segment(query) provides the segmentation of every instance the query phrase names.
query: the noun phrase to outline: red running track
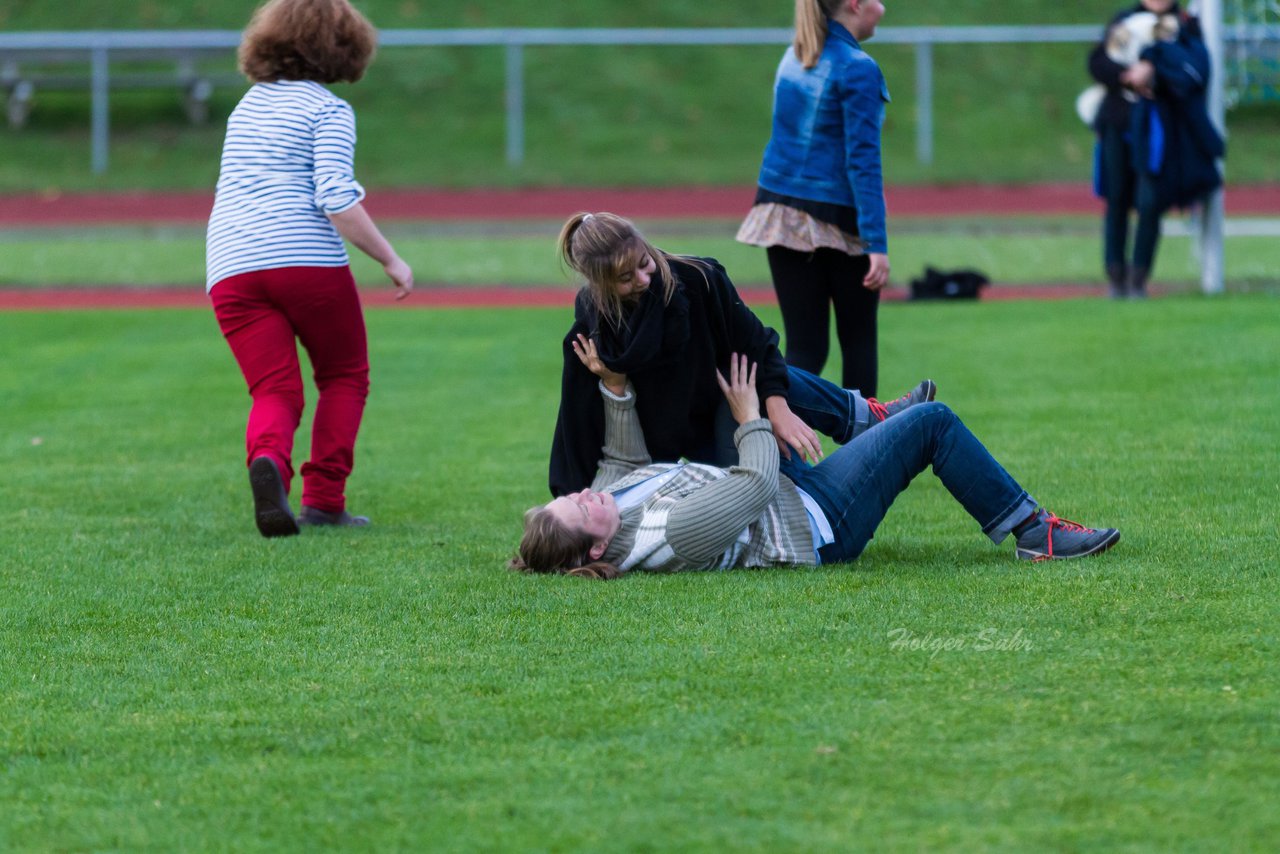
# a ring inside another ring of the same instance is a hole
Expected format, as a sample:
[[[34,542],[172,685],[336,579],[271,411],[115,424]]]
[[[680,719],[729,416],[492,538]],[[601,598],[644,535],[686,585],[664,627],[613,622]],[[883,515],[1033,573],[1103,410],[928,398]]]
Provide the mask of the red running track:
[[[666,189],[624,189],[574,188],[491,190],[388,189],[371,192],[366,205],[375,218],[419,220],[480,220],[561,219],[579,210],[608,210],[639,219],[690,218],[734,218],[742,216],[752,204],[754,189],[750,187]],[[212,203],[212,192],[181,193],[51,194],[0,196],[0,227],[206,222]],[[978,185],[940,187],[889,187],[886,192],[888,209],[894,217],[1099,214],[1102,206],[1086,184]],[[1280,215],[1280,185],[1230,186],[1225,199],[1230,215]]]
[[[113,288],[68,287],[64,288],[0,289],[0,311],[39,311],[62,310],[200,308],[209,306],[209,301],[201,286],[183,287]],[[532,287],[486,286],[468,287],[420,285],[407,300],[396,302],[392,288],[361,290],[361,299],[366,308],[394,307],[406,309],[537,307],[560,307],[571,311],[574,291],[569,287]],[[1105,292],[1102,286],[1062,285],[994,286],[983,291],[982,301],[1030,299],[1053,300],[1101,296]],[[776,305],[775,295],[770,288],[744,288],[738,290],[748,306]],[[894,288],[885,292],[885,300],[905,301],[906,289]]]

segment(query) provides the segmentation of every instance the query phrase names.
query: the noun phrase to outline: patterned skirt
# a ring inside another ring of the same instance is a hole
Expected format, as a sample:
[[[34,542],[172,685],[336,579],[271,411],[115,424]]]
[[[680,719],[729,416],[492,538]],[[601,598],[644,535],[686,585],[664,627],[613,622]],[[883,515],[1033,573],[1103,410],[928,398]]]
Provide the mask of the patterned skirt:
[[[745,218],[736,235],[736,240],[745,244],[762,247],[779,246],[801,252],[812,252],[819,248],[830,248],[852,255],[864,255],[865,249],[861,240],[832,224],[823,222],[803,211],[779,203],[761,203],[753,206]]]

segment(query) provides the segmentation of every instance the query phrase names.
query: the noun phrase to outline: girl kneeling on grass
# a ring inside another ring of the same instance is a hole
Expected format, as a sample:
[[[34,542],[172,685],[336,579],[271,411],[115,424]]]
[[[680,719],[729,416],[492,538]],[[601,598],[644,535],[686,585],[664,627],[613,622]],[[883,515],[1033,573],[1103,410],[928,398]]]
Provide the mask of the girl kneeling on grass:
[[[253,401],[245,438],[257,528],[266,537],[298,534],[300,525],[361,526],[369,520],[346,512],[344,486],[353,464],[354,447],[368,391],[368,363],[365,325],[342,237],[382,264],[403,299],[413,288],[412,271],[385,240],[360,203],[366,193],[352,175],[356,125],[351,107],[319,84],[361,79],[377,42],[374,28],[345,0],[270,0],[255,13],[239,49],[240,68],[253,83],[229,118],[207,242],[208,288],[217,319],[248,384]],[[293,474],[291,445],[303,410],[303,387],[294,337],[309,353],[319,394],[312,430],[311,460],[302,466],[303,490],[300,519],[291,512],[287,494]]]
[[[683,458],[725,466],[736,462],[733,421],[716,384],[716,370],[727,370],[730,353],[742,353],[759,366],[759,385],[770,427],[784,458],[794,449],[803,457],[819,459],[822,450],[815,428],[842,444],[896,411],[933,398],[936,388],[928,379],[902,397],[883,404],[786,364],[778,349],[778,335],[745,307],[723,267],[713,259],[672,255],[650,244],[629,220],[609,213],[579,213],[569,219],[560,233],[559,249],[563,262],[585,280],[575,302],[575,322],[563,341],[562,395],[550,459],[549,484],[553,497],[583,490],[594,478],[605,427],[605,409],[597,392],[598,380],[583,360],[586,345],[610,371],[628,375],[638,391],[637,415],[653,459],[674,461]]]
[[[581,360],[597,377],[606,412],[605,442],[597,476],[591,487],[526,511],[524,536],[512,569],[610,580],[630,570],[677,571],[846,562],[858,558],[893,501],[927,465],[996,544],[1014,534],[1017,558],[1041,560],[1082,557],[1102,552],[1120,540],[1116,529],[1090,529],[1041,510],[944,403],[928,402],[899,411],[855,438],[815,466],[798,459],[781,460],[768,420],[761,419],[755,365],[736,353],[731,359],[729,379],[716,375],[738,428],[734,436],[740,459],[732,470],[697,464],[651,464],[636,411],[637,393],[627,378],[604,367],[587,341]]]

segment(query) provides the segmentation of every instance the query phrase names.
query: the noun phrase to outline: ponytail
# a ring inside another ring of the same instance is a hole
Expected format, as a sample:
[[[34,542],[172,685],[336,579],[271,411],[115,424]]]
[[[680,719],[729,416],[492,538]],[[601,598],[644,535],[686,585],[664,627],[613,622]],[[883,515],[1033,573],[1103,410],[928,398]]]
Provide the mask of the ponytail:
[[[511,559],[508,563],[508,569],[528,574],[559,574],[577,578],[605,581],[617,579],[623,575],[622,571],[612,564],[602,561],[596,561],[580,567],[556,570],[549,573],[541,573],[525,564],[521,558],[517,557]]]
[[[805,69],[810,69],[816,65],[824,47],[828,31],[827,20],[845,0],[795,0],[795,35],[793,47],[797,57]]]
[[[576,232],[587,219],[593,215],[589,213],[579,212],[570,217],[562,227],[557,240],[557,250],[563,264],[571,269],[577,269],[574,259],[573,248],[573,239]]]

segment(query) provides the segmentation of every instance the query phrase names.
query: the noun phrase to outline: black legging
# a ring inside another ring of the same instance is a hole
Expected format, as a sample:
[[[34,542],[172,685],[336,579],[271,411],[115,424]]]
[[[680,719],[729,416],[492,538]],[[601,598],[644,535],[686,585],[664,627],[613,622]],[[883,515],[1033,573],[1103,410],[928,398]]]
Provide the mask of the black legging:
[[[833,249],[821,248],[811,254],[776,246],[767,248],[767,255],[784,322],[787,363],[820,375],[829,354],[830,306],[834,306],[837,336],[842,351],[842,387],[860,391],[865,398],[877,395],[878,356],[877,335],[877,313],[880,297],[879,292],[865,288],[862,283],[869,269],[869,259],[864,255],[852,255]]]

